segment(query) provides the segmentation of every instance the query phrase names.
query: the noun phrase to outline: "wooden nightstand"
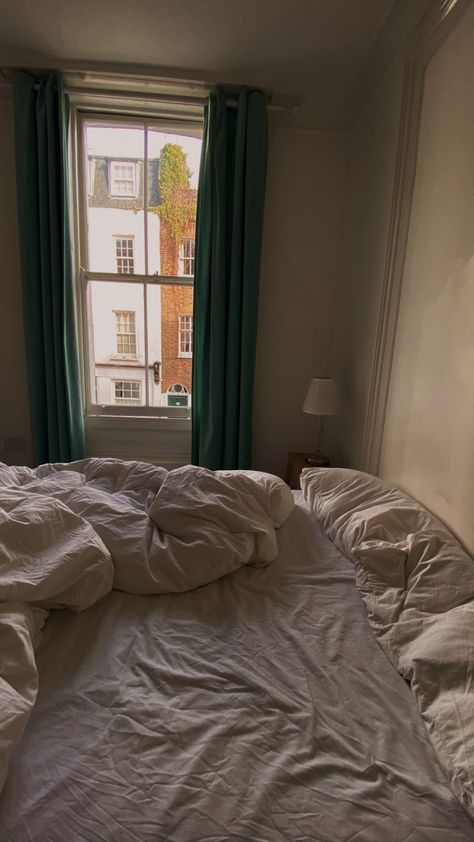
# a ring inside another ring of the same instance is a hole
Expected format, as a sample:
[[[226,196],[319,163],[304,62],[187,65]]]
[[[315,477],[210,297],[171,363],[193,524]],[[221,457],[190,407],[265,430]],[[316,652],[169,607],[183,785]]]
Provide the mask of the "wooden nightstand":
[[[287,468],[285,478],[285,482],[289,485],[291,489],[300,489],[300,476],[301,472],[304,467],[311,467],[305,463],[305,459],[312,454],[308,452],[289,452],[288,457]]]

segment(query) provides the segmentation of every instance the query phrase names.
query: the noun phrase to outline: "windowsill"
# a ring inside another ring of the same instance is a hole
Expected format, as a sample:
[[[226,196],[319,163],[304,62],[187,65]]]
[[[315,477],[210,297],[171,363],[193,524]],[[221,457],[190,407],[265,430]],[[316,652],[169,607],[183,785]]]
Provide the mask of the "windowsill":
[[[85,417],[86,447],[87,456],[107,457],[148,462],[165,467],[169,469],[191,463],[191,417],[172,416],[167,408],[163,407],[163,415],[158,416],[117,414],[90,414]],[[116,411],[118,407],[109,407]]]
[[[103,408],[103,411],[94,412],[92,411],[85,416],[85,422],[98,423],[111,423],[132,425],[138,428],[141,423],[148,425],[154,422],[162,426],[162,422],[170,422],[180,428],[184,425],[191,426],[190,407],[181,407],[188,413],[188,417],[176,415],[171,411],[178,407],[167,407],[157,408],[157,414],[148,414],[138,415],[132,413],[128,414],[123,411],[125,407],[132,409],[136,411],[135,407],[127,405],[112,405]]]
[[[126,354],[112,354],[109,361],[121,361],[126,362],[124,361],[136,362],[140,359],[138,355]],[[144,361],[143,364],[144,366]]]

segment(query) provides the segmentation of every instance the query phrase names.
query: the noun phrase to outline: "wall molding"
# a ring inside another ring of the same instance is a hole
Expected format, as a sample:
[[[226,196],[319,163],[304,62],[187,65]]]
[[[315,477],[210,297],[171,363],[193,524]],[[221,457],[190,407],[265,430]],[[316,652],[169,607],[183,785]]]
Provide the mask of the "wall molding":
[[[437,0],[431,4],[416,30],[405,54],[399,131],[390,220],[388,242],[379,313],[361,452],[360,469],[378,475],[387,407],[407,246],[413,194],[415,183],[418,143],[421,119],[425,70],[429,62],[471,2],[471,0]]]

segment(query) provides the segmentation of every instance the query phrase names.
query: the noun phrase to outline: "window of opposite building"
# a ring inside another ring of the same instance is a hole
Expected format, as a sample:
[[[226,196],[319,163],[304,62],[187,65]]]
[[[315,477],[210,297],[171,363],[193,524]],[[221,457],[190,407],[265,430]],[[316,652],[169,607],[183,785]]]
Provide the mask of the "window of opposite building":
[[[134,274],[134,241],[133,237],[121,237],[115,236],[116,261],[118,274]]]
[[[179,248],[179,275],[184,276],[194,276],[195,248],[194,238],[186,238],[181,241]]]
[[[115,403],[121,405],[131,405],[140,404],[141,400],[141,383],[137,380],[116,380],[114,383],[114,395]]]
[[[168,391],[168,406],[171,407],[184,407],[189,406],[189,396],[188,389],[183,385],[179,383],[171,385]]]
[[[183,358],[192,357],[192,315],[179,315],[178,320],[178,356]]]
[[[137,354],[136,316],[134,311],[121,311],[115,311],[116,325],[116,351],[118,355],[136,356]]]
[[[110,195],[118,197],[135,197],[137,193],[136,186],[136,162],[114,161],[110,161]]]

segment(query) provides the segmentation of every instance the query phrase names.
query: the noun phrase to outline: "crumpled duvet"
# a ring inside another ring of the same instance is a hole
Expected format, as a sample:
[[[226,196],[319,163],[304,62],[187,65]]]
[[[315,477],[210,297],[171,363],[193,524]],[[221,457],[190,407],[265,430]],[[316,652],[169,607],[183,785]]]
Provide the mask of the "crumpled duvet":
[[[137,594],[177,592],[193,589],[223,576],[245,564],[266,564],[277,556],[277,542],[270,501],[264,486],[244,474],[222,475],[191,466],[169,471],[148,464],[110,459],[87,459],[76,463],[44,465],[36,469],[0,465],[0,790],[6,778],[9,758],[25,728],[36,699],[38,680],[34,654],[49,608],[65,606],[80,612],[115,588]]]

